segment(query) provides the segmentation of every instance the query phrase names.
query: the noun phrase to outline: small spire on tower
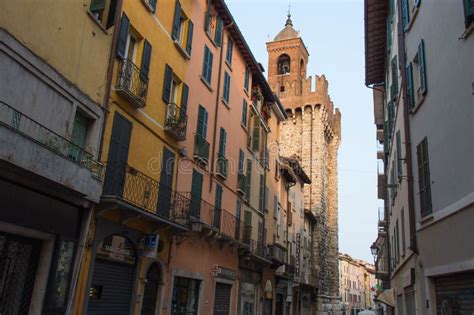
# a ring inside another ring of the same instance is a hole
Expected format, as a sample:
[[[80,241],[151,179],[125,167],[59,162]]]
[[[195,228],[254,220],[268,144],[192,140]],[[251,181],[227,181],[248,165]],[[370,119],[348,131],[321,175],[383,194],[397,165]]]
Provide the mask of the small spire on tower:
[[[287,19],[285,25],[286,26],[293,26],[293,24],[291,18],[291,4],[289,4],[288,14],[287,15]]]

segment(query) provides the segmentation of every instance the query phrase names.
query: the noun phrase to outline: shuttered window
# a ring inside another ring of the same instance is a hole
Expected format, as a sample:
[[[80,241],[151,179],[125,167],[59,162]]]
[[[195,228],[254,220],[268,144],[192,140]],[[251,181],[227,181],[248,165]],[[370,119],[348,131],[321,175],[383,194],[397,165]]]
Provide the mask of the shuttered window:
[[[210,50],[207,46],[205,46],[204,53],[203,67],[202,74],[202,78],[209,84],[211,84],[212,72],[213,55]]]
[[[402,254],[403,258],[405,256],[406,246],[406,240],[405,231],[406,233],[405,224],[405,213],[404,208],[402,208],[401,213],[401,230],[402,236],[401,234],[402,242]]]
[[[474,0],[463,0],[464,2],[465,21],[465,24],[467,28],[474,20]]]
[[[117,47],[117,54],[120,58],[124,59],[125,57],[125,53],[127,41],[127,39],[129,31],[129,27],[130,23],[128,17],[124,14],[123,14],[120,27],[119,36]]]
[[[186,46],[186,53],[187,51],[188,55],[191,55],[192,50],[192,46],[193,32],[194,26],[191,20],[190,22],[189,20],[188,25],[187,39]]]
[[[145,81],[146,80],[147,82],[148,78],[150,66],[150,63],[152,48],[151,44],[146,40],[144,42],[140,72],[140,78]]]
[[[230,91],[230,79],[231,81],[230,75],[226,72],[225,71],[224,78],[224,85],[223,96],[223,100],[226,102],[224,103],[229,103]]]
[[[396,137],[397,155],[397,164],[398,176],[402,176],[403,171],[402,170],[402,162],[401,143],[401,137],[399,129],[396,133]]]
[[[222,191],[223,193],[222,186],[220,185],[216,185],[215,205],[216,210],[217,209],[221,209],[222,207]]]
[[[396,248],[395,253],[397,262],[401,261],[400,260],[400,243],[399,226],[399,222],[397,218],[396,223],[396,231],[395,229],[396,237],[396,245],[395,243]]]
[[[156,9],[157,0],[149,0],[147,1],[153,13],[157,10]]]
[[[252,149],[254,152],[259,150],[260,142],[260,120],[258,115],[254,115],[256,116],[253,116],[254,121],[253,122],[253,128],[252,145]]]
[[[392,59],[391,64],[391,72],[392,76],[391,81],[392,79],[391,92],[390,90],[391,96],[391,100],[394,100],[398,95],[398,67],[397,58],[396,56]]]
[[[220,132],[219,149],[219,156],[221,157],[225,157],[226,147],[226,139],[227,135],[225,130],[224,128],[220,128]]]
[[[413,63],[412,65],[411,61],[407,67],[407,88],[407,96],[409,109],[411,110],[414,108],[415,104],[415,99],[413,81]]]
[[[241,122],[243,126],[247,127],[247,118],[248,104],[246,100],[244,98],[242,105],[242,113]]]
[[[264,201],[265,195],[264,197],[265,191],[265,186],[264,175],[262,174],[260,175],[259,196],[259,209],[262,213],[264,209]]]
[[[419,190],[420,206],[421,216],[423,217],[432,213],[432,203],[431,190],[430,183],[431,185],[429,165],[428,146],[427,138],[425,138],[418,144],[417,149],[418,175]]]
[[[172,33],[171,35],[173,40],[177,40],[179,35],[181,19],[181,5],[179,1],[176,1],[174,16],[172,31]]]
[[[388,16],[387,19],[387,50],[390,51],[392,44],[392,16]]]
[[[189,88],[185,83],[183,83],[181,99],[181,114],[186,114],[187,110],[187,104],[188,100]]]
[[[409,28],[408,27],[410,21],[410,17],[409,0],[402,0],[402,22],[403,28],[405,31]]]
[[[232,64],[233,50],[233,41],[231,37],[229,35],[228,37],[227,49],[226,54],[226,61],[230,64]]]
[[[422,39],[418,47],[418,62],[419,66],[420,86],[420,91],[423,95],[426,94],[427,90],[426,73],[425,52],[424,46],[424,42]]]
[[[246,179],[246,196],[249,200],[250,196],[251,183],[252,167],[252,162],[249,158],[247,161]]]
[[[202,193],[202,189],[203,175],[198,172],[194,169],[192,174],[191,193],[191,215],[198,218],[200,217],[200,205]]]
[[[216,19],[216,28],[215,32],[214,41],[215,42],[217,46],[221,46],[222,42],[222,35],[223,23],[222,19],[218,16]]]
[[[197,126],[196,133],[204,139],[206,139],[207,133],[207,126],[208,114],[204,107],[200,105],[198,111],[198,121]]]
[[[421,0],[414,0],[414,3],[416,7],[419,7],[421,3]]]
[[[87,117],[80,112],[76,110],[73,127],[71,139],[74,144],[79,147],[83,149],[85,148],[86,141],[89,123],[89,121]]]
[[[247,92],[249,89],[249,70],[248,65],[245,69],[244,86],[244,87]]]
[[[163,101],[168,104],[170,102],[170,98],[172,82],[173,72],[170,66],[166,64],[165,67],[164,79],[162,97]]]
[[[238,170],[239,174],[243,174],[244,170],[244,164],[243,166],[244,160],[244,153],[240,148],[239,151],[239,159]]]

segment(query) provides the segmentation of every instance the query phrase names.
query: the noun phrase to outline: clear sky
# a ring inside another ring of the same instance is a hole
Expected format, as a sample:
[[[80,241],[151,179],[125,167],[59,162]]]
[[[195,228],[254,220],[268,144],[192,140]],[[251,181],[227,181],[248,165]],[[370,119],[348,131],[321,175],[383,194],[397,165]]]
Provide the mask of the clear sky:
[[[371,90],[364,86],[364,19],[363,0],[225,0],[231,11],[257,60],[267,68],[267,55],[265,43],[273,39],[284,26],[289,4],[295,29],[299,30],[310,54],[307,75],[325,74],[329,82],[329,92],[334,103],[342,111],[342,141],[339,154],[339,250],[354,257],[373,262],[369,247],[377,236],[377,209],[381,202],[377,200],[377,169],[375,127],[373,115]]]

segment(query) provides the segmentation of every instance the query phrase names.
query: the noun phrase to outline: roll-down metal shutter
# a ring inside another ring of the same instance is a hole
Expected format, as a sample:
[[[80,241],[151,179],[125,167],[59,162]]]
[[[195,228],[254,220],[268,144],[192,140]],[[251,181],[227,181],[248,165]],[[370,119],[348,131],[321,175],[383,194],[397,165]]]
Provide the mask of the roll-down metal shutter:
[[[230,296],[232,285],[228,284],[220,283],[216,283],[215,295],[214,308],[214,315],[229,315],[230,311]]]
[[[435,279],[436,293],[436,298],[437,314],[449,314],[470,315],[474,314],[474,272],[469,272],[450,276],[437,278]]]
[[[128,315],[133,284],[134,265],[126,264],[121,264],[99,259],[97,259],[95,263],[92,283],[92,287],[98,288],[101,292],[100,297],[89,299],[88,312],[89,315]]]

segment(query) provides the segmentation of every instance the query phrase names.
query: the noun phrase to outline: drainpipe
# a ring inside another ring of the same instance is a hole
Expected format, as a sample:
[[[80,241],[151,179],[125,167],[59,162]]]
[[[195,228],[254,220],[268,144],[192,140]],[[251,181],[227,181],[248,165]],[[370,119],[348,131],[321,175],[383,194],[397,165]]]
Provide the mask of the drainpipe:
[[[402,10],[401,1],[398,1],[398,12],[399,17],[398,28],[398,46],[399,50],[398,53],[400,62],[402,80],[401,81],[401,87],[403,98],[403,106],[404,129],[405,153],[406,151],[405,160],[407,168],[408,199],[409,217],[410,243],[409,249],[411,249],[414,253],[418,253],[416,233],[416,220],[414,200],[413,167],[412,163],[411,140],[409,117],[408,97],[405,83],[407,75],[406,70],[405,41],[405,37],[402,22],[401,24]]]
[[[210,156],[211,154],[210,174],[211,179],[209,185],[209,193],[212,189],[213,183],[212,179],[214,170],[215,162],[215,150],[216,146],[217,128],[218,115],[219,111],[220,103],[220,93],[222,77],[222,70],[224,50],[224,41],[222,38],[220,50],[218,77],[218,81],[216,93],[215,112],[212,143]],[[224,31],[233,25],[233,22],[223,27],[222,37],[224,38]],[[210,7],[207,9],[210,10]]]
[[[103,143],[104,133],[106,128],[107,118],[109,111],[109,103],[110,93],[112,82],[113,71],[116,49],[117,51],[117,47],[119,32],[120,24],[120,17],[122,12],[123,0],[118,0],[117,4],[116,9],[114,20],[115,21],[114,26],[115,24],[114,30],[111,48],[109,56],[106,81],[105,93],[103,102],[104,114],[104,121],[101,132],[100,139],[98,157],[99,161],[102,161]]]

